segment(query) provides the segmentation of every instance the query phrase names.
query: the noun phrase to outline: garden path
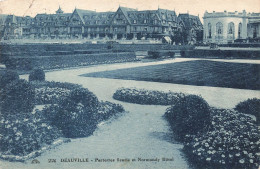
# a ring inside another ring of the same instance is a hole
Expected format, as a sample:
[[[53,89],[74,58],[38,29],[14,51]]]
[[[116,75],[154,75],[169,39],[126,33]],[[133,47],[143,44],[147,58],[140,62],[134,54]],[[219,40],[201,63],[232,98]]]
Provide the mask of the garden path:
[[[260,97],[260,91],[246,90],[225,88],[198,86],[182,85],[165,83],[134,81],[130,80],[110,79],[83,77],[78,75],[91,72],[117,69],[129,67],[141,66],[155,64],[160,64],[172,62],[193,60],[195,59],[176,59],[167,61],[143,63],[129,63],[123,64],[103,65],[77,69],[55,71],[46,73],[46,80],[51,80],[63,82],[68,82],[81,84],[97,95],[99,99],[118,103],[122,104],[128,113],[124,114],[116,119],[112,119],[104,123],[100,124],[98,128],[92,136],[85,138],[73,139],[71,143],[66,143],[54,149],[47,151],[37,158],[41,163],[40,165],[27,163],[13,163],[0,160],[0,168],[7,169],[22,168],[36,168],[40,169],[59,168],[131,168],[145,169],[150,168],[158,168],[181,169],[190,168],[182,155],[181,149],[183,145],[175,142],[170,133],[167,123],[162,117],[167,106],[149,106],[126,103],[113,100],[112,95],[119,87],[131,87],[144,88],[154,90],[181,92],[192,94],[200,94],[212,106],[224,108],[233,108],[239,102],[254,97]],[[60,162],[61,158],[89,158],[89,160],[95,160],[95,158],[110,158],[114,159],[119,158],[137,158],[137,162],[106,162],[72,163]],[[138,162],[138,157],[147,158],[174,158],[174,161],[162,162]],[[48,159],[57,158],[57,163],[52,164],[48,163]],[[29,75],[25,75],[20,77],[27,79]]]

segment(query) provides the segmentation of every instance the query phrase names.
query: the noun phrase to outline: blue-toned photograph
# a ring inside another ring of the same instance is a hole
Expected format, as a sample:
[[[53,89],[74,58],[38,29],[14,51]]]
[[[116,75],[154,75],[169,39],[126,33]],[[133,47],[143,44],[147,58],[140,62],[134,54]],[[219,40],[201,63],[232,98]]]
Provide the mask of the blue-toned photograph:
[[[131,0],[0,0],[0,169],[260,169],[260,0],[194,0],[147,0],[143,1]]]

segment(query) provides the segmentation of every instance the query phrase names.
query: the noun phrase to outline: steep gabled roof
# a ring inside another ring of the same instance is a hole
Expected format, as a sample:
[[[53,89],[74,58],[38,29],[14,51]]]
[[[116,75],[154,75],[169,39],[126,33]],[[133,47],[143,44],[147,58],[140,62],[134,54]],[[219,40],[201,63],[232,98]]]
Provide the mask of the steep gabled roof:
[[[1,25],[4,24],[6,19],[8,15],[2,14],[0,14],[0,23]]]
[[[6,18],[5,23],[16,23],[17,22],[16,17],[15,15],[8,15]]]
[[[115,12],[96,12],[98,13],[93,13],[85,14],[83,17],[84,21],[86,25],[106,25],[110,23],[113,17],[110,16],[114,16]]]
[[[138,11],[136,9],[123,7],[119,7],[117,11],[114,16],[115,18],[116,13],[120,10],[121,10],[129,24],[131,24],[131,21],[129,17],[128,16],[128,12],[131,11]]]
[[[135,23],[139,25],[141,24],[145,24],[145,25],[149,24],[148,22],[152,19],[153,21],[156,17],[157,20],[161,20],[160,19],[158,15],[156,10],[149,10],[145,11],[129,11],[128,13],[128,17],[129,17],[132,24],[134,24],[134,20],[137,22]],[[144,23],[144,20],[147,20],[147,23]]]
[[[184,25],[187,29],[195,28],[196,29],[202,29],[203,26],[198,16],[191,15],[186,13],[182,14],[179,14],[178,19],[182,21]]]
[[[83,23],[84,24],[85,24],[84,17],[84,15],[91,13],[97,13],[95,11],[87,10],[78,9],[76,8],[73,13],[72,16],[76,11]]]
[[[79,13],[78,14],[84,15],[85,14],[92,13],[96,13],[96,11],[87,10],[79,9],[76,8],[75,10]]]

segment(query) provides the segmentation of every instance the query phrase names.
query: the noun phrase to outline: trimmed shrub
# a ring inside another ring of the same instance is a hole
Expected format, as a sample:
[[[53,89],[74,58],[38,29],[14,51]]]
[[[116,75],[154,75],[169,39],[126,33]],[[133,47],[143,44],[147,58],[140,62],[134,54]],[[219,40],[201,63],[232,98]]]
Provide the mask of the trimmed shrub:
[[[45,81],[45,74],[43,70],[39,68],[38,69],[34,69],[30,74],[29,77],[29,81]]]
[[[7,113],[13,114],[28,113],[32,112],[33,109],[35,105],[35,91],[27,81],[22,79],[18,79],[20,80],[13,81],[0,91],[0,109],[2,114],[9,114]]]
[[[1,75],[0,73],[0,89],[3,89],[7,84],[11,83],[11,82],[19,79],[19,76],[17,72],[15,71],[8,70],[4,71]]]
[[[27,115],[19,114],[14,115],[0,116],[0,152],[4,155],[13,155],[24,156],[29,154],[37,150],[46,145],[50,145],[56,139],[62,136],[61,132],[55,127],[49,125],[48,121],[42,116],[41,112],[36,111],[34,114]]]
[[[254,123],[252,118],[242,113],[236,112],[232,110],[224,109],[218,109],[212,108],[211,111],[212,119],[211,126],[208,131],[204,132],[199,135],[186,135],[187,141],[184,145],[184,151],[191,161],[199,168],[204,168],[215,169],[219,168],[228,169],[233,168],[254,169],[258,169],[260,161],[260,135],[258,127]]]
[[[240,103],[236,105],[235,110],[237,110],[237,111],[242,113],[254,115],[256,117],[256,121],[259,126],[260,124],[260,99],[254,98],[253,99],[249,99],[245,101],[241,102]]]
[[[52,107],[53,111],[56,111],[55,116],[56,117],[54,117],[49,114],[49,116],[52,120],[53,118],[52,123],[58,127],[63,133],[66,137],[74,138],[79,137],[84,137],[89,135],[93,133],[96,128],[97,122],[95,118],[95,114],[96,114],[98,110],[99,102],[96,96],[91,92],[87,89],[83,88],[77,88],[70,92],[69,96],[63,99],[62,98],[59,104],[58,103],[58,108]]]
[[[187,95],[174,102],[172,106],[166,110],[165,117],[169,123],[172,128],[173,132],[176,134],[176,138],[180,140],[183,140],[186,134],[197,134],[200,132],[204,131],[205,127],[209,127],[211,121],[210,118],[210,111],[208,103],[201,97],[196,95]]]

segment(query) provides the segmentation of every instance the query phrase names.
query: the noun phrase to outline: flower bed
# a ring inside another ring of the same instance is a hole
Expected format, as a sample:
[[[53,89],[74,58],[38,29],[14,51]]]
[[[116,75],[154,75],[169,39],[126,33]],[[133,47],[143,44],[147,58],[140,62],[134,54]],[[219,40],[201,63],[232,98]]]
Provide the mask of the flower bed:
[[[65,88],[70,90],[81,87],[81,85],[71,83],[63,82],[47,81],[33,81],[31,82],[30,82],[33,87],[34,85],[34,88],[39,88],[43,87],[56,88],[54,87],[61,88]]]
[[[254,123],[251,117],[245,115],[241,113],[236,112],[232,110],[220,109],[211,109],[212,117],[212,125],[208,131],[197,135],[186,135],[186,140],[184,148],[184,151],[190,160],[194,162],[198,167],[209,168],[258,168],[260,161],[260,135],[258,127]]]
[[[184,96],[185,95],[181,93],[167,92],[155,91],[142,89],[130,88],[120,88],[114,93],[113,98],[117,100],[133,103],[149,105],[170,105],[177,101],[179,98]]]
[[[107,101],[105,102],[101,101],[99,105],[97,115],[96,113],[96,118],[98,122],[102,121],[107,120],[113,116],[114,116],[125,111],[122,105],[113,103]]]
[[[68,95],[70,91],[69,89],[54,87],[56,88],[43,87],[41,88],[36,88],[35,90],[36,98],[35,96],[36,101],[35,101],[37,105],[46,104],[56,104],[60,98],[61,99],[63,97],[69,96]]]
[[[59,100],[67,96],[68,96],[69,92],[74,89],[77,88],[82,87],[79,85],[68,83],[53,82],[46,81],[44,82],[34,81],[30,83],[34,86],[35,90],[35,101],[36,105],[49,104],[57,104]]]
[[[0,117],[0,147],[1,157],[4,158],[12,156],[17,156],[21,157],[23,156],[27,156],[31,153],[39,150],[43,147],[47,145],[51,145],[54,141],[62,136],[60,132],[55,126],[51,126],[46,118],[45,119],[39,110],[33,113],[35,114],[25,115],[9,115]]]

